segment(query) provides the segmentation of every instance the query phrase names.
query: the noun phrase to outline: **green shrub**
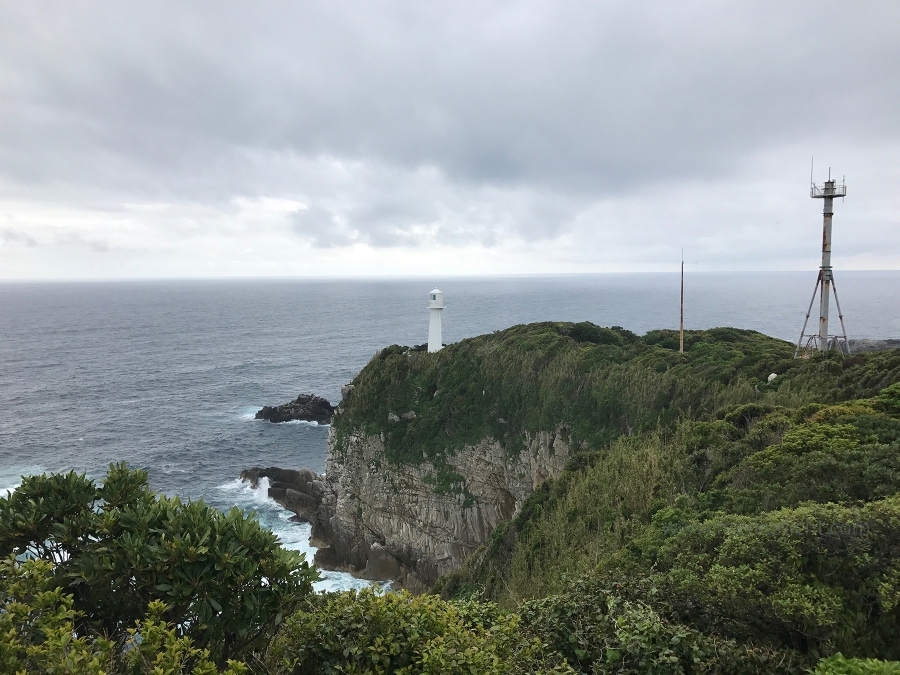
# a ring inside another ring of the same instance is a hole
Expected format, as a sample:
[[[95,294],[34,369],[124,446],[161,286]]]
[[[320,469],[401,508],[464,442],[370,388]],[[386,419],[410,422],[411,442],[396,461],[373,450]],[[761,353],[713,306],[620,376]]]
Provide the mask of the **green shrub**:
[[[608,589],[598,579],[584,578],[570,585],[570,590],[565,593],[525,603],[521,608],[522,626],[540,640],[564,655],[569,662],[585,673],[628,673],[643,674],[726,673],[736,675],[746,673],[800,673],[801,658],[789,650],[778,650],[762,646],[755,646],[704,634],[687,626],[667,621],[646,604],[625,599],[614,589]]]
[[[602,328],[589,323],[548,322],[519,326],[461,341],[436,353],[412,352],[395,345],[383,350],[354,379],[355,388],[333,423],[339,450],[344,436],[359,429],[373,435],[384,434],[386,460],[418,464],[424,459],[435,461],[485,437],[499,439],[513,456],[523,448],[525,434],[564,427],[574,442],[602,448],[623,433],[631,435],[675,420],[689,412],[710,414],[724,404],[756,399],[753,384],[762,384],[773,367],[802,367],[790,358],[793,348],[790,344],[752,331],[729,329],[689,332],[686,336],[689,352],[680,354],[669,346],[672,331],[655,331],[641,338],[621,328]],[[415,410],[416,418],[388,423],[388,414]]]
[[[164,603],[152,602],[148,609],[148,617],[129,630],[127,642],[118,644],[101,637],[78,635],[73,622],[77,616],[71,595],[64,594],[53,576],[53,566],[49,561],[37,559],[19,561],[12,557],[0,560],[0,674],[28,673],[45,673],[49,675],[115,675],[119,673],[131,675],[188,675],[220,675],[210,660],[207,651],[194,648],[189,637],[176,638],[174,628],[160,618],[166,609]],[[222,675],[241,675],[247,671],[242,664],[230,662]]]
[[[199,649],[208,649],[217,663],[261,645],[267,633],[310,592],[318,574],[297,553],[282,548],[275,535],[235,508],[226,515],[204,504],[156,495],[147,487],[145,472],[112,465],[101,486],[77,474],[30,476],[7,498],[0,498],[0,555],[31,555],[54,563],[56,583],[73,596],[79,628],[121,640],[138,619],[144,619],[150,602],[159,600],[167,606],[162,618],[173,625],[180,636],[189,636]]]
[[[537,673],[565,673],[571,671],[557,655],[544,649],[541,643],[527,640],[518,629],[518,616],[501,613],[490,604],[445,602],[434,596],[411,597],[407,592],[380,594],[371,590],[330,594],[289,618],[272,643],[267,654],[266,665],[269,673],[289,673],[293,675],[346,673],[367,674],[414,674]]]
[[[880,392],[875,398],[875,403],[876,407],[890,414],[896,415],[900,415],[900,383],[897,383],[883,389]]]
[[[818,656],[840,652],[854,656],[897,658],[900,654],[900,564],[900,496],[858,506],[809,503],[793,509],[783,509],[753,517],[721,515],[702,522],[690,520],[690,514],[667,508],[656,513],[653,525],[631,543],[620,555],[621,578],[649,575],[675,617],[703,630],[712,630],[743,639],[766,640]]]
[[[706,421],[686,420],[639,435],[619,437],[605,448],[574,453],[561,476],[530,496],[515,519],[437,588],[447,598],[479,592],[511,609],[524,599],[566,591],[565,578],[587,574],[641,534],[655,512],[676,507],[680,523],[731,513],[753,515],[808,502],[856,504],[892,496],[900,493],[900,419],[878,411],[870,399],[833,405],[810,404],[794,409],[767,403],[728,405]]]
[[[873,659],[846,659],[841,654],[821,660],[813,671],[813,675],[900,675],[900,662],[894,661],[884,661]]]
[[[111,641],[101,639],[93,640],[73,634],[73,623],[76,615],[71,595],[66,595],[58,586],[52,574],[53,564],[44,560],[27,560],[20,563],[13,558],[0,559],[0,673],[9,674],[28,672],[53,674],[70,673],[74,675],[100,675],[111,666],[114,645]]]
[[[831,418],[841,423],[812,421],[786,431],[781,441],[745,458],[717,477],[709,494],[702,501],[707,509],[746,514],[754,514],[788,506],[795,506],[805,501],[828,502],[857,502],[883,498],[900,492],[900,441],[879,444],[874,422],[861,423],[864,419],[878,417],[869,409],[869,415],[835,415]],[[843,406],[824,409],[814,417],[822,418],[832,411],[854,412]],[[889,424],[880,426],[893,426],[893,420],[885,420]]]

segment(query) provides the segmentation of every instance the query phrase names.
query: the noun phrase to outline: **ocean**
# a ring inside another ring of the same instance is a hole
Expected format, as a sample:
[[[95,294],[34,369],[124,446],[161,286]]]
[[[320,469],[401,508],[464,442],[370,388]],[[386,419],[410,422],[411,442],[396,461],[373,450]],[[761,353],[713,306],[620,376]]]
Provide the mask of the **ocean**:
[[[341,390],[379,349],[391,344],[416,345],[428,341],[427,293],[436,285],[444,292],[443,335],[446,343],[521,323],[549,320],[582,321],[623,326],[640,334],[654,328],[678,328],[679,278],[677,274],[600,275],[378,280],[244,280],[0,283],[0,496],[17,485],[22,474],[74,470],[99,478],[113,461],[147,469],[153,489],[227,509],[234,505],[256,512],[262,523],[276,532],[286,546],[311,554],[308,525],[295,523],[261,490],[239,482],[240,471],[251,466],[324,469],[328,427],[304,423],[273,424],[252,418],[263,405],[277,405],[308,391],[337,403]],[[816,280],[812,273],[687,274],[685,279],[686,329],[739,326],[796,342]],[[900,338],[900,272],[836,272],[849,337]],[[326,572],[319,589],[340,589],[368,585],[343,573]]]

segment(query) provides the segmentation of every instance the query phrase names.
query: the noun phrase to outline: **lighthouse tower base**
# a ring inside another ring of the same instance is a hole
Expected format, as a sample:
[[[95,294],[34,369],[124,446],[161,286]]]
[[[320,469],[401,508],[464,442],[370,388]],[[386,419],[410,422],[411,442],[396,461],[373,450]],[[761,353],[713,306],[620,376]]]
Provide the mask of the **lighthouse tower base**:
[[[442,330],[441,317],[442,309],[432,308],[430,312],[428,347],[428,352],[436,352],[440,350],[442,346]]]
[[[443,293],[438,289],[434,289],[431,293],[429,299],[430,318],[429,325],[428,352],[438,352],[442,347],[442,328],[441,324],[442,312],[444,306]]]

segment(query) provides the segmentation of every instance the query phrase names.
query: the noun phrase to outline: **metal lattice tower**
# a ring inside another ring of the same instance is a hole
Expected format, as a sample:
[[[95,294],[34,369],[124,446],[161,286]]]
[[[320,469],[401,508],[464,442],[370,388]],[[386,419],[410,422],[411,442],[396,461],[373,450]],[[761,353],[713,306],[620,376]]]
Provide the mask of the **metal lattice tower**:
[[[831,262],[831,248],[833,205],[834,197],[846,197],[846,186],[844,180],[840,185],[831,177],[829,168],[829,179],[821,186],[817,186],[811,179],[810,195],[813,199],[824,199],[823,217],[822,260],[816,284],[795,352],[795,357],[803,351],[816,350],[823,352],[833,348],[849,355],[850,349],[843,318],[838,299]],[[829,308],[830,296],[833,291],[842,331],[841,335],[829,335]],[[820,298],[820,310],[819,329],[817,334],[806,335],[806,329],[817,292]]]

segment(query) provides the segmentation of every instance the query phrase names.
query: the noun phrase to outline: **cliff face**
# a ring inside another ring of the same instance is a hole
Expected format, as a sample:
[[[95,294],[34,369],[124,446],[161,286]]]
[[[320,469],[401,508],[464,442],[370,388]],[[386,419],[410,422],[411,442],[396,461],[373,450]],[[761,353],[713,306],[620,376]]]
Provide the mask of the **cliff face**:
[[[521,326],[461,341],[432,354],[392,344],[378,353],[342,392],[343,401],[333,416],[324,482],[319,492],[320,477],[272,477],[271,495],[312,523],[312,543],[319,548],[315,562],[323,568],[345,569],[371,579],[392,579],[414,591],[422,591],[442,574],[455,570],[488,538],[499,523],[514,517],[537,486],[560,475],[572,449],[600,451],[621,435],[635,435],[672,422],[687,414],[708,415],[720,406],[723,387],[732,386],[731,403],[746,403],[777,389],[803,360],[792,360],[794,345],[749,331],[725,328],[685,333],[686,354],[677,352],[678,334],[673,331],[653,331],[641,337],[619,327],[548,322]],[[764,379],[773,371],[780,374],[772,383]]]
[[[552,432],[541,432],[530,436],[519,456],[510,458],[498,442],[490,438],[464,448],[438,467],[427,461],[417,464],[386,464],[384,443],[381,437],[359,433],[345,434],[340,444],[335,433],[330,434],[324,498],[313,522],[313,545],[320,546],[315,562],[324,567],[348,569],[370,579],[392,579],[414,592],[423,591],[441,575],[454,570],[489,537],[499,522],[513,518],[528,495],[545,480],[559,476],[569,451],[564,427]],[[435,485],[435,477],[450,470],[456,479],[452,486]]]

